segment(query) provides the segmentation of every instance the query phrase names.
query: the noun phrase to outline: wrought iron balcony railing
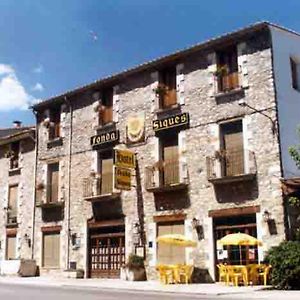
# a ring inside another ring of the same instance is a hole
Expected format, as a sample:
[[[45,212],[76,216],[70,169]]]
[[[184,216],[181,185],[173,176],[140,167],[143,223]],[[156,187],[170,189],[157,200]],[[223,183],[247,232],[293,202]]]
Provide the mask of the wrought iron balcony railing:
[[[107,197],[112,197],[120,193],[119,192],[119,191],[114,188],[114,175],[112,171],[111,173],[101,174],[96,174],[93,176],[88,177],[83,179],[83,199],[84,197],[87,201],[88,200]]]
[[[165,161],[159,161],[153,165],[145,167],[145,186],[148,191],[160,191],[169,190],[187,187],[189,183],[187,166],[186,162],[180,161],[180,159],[175,160]]]
[[[207,169],[207,177],[209,181],[221,181],[223,178],[225,181],[236,180],[251,179],[257,172],[255,156],[253,151],[245,150],[228,151],[224,150],[221,150],[216,152],[214,156],[206,157]]]

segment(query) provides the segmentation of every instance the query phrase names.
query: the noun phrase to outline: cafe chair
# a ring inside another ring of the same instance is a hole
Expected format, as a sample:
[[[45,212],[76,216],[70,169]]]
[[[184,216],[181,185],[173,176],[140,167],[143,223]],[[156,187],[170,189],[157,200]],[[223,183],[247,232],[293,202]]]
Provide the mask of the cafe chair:
[[[172,269],[167,267],[168,266],[161,265],[159,265],[155,268],[158,270],[159,274],[159,279],[161,283],[165,284],[169,284],[174,283],[174,276],[173,271]]]
[[[191,280],[191,278],[193,270],[193,266],[191,265],[177,265],[175,271],[175,281],[178,283],[183,283],[188,284]]]
[[[219,282],[225,282],[226,285],[230,284],[229,283],[229,276],[227,266],[223,264],[218,264],[217,266],[219,274]]]
[[[246,287],[248,284],[248,275],[246,266],[228,266],[228,271],[229,279],[235,287],[239,285],[239,282],[243,282],[243,283]]]
[[[268,285],[267,284],[268,279],[271,267],[271,265],[269,265],[265,266],[266,267],[260,269],[258,273],[258,277],[263,279],[264,286]]]

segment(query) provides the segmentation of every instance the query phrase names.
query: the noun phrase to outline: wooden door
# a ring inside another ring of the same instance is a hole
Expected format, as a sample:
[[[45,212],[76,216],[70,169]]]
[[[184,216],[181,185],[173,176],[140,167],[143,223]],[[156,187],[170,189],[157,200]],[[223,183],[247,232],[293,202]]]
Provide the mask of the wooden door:
[[[180,264],[180,263],[184,264],[185,262],[185,248],[183,247],[161,243],[159,245],[158,243],[157,254],[157,259],[158,263],[163,264]],[[172,223],[162,223],[157,225],[158,236],[164,235],[167,234],[183,234],[184,236],[184,226],[183,222],[176,222]]]
[[[55,163],[53,164],[49,164],[48,167],[48,173],[49,171],[48,178],[48,189],[47,187],[48,193],[48,197],[47,201],[51,203],[56,202],[58,201],[59,195],[59,163]]]
[[[13,224],[17,223],[17,207],[18,189],[18,185],[14,185],[9,187],[9,198],[8,205],[7,220],[8,224]]]
[[[43,236],[43,266],[46,267],[54,267],[58,268],[60,264],[60,233],[45,233]]]
[[[244,153],[243,140],[242,121],[237,121],[239,122],[234,122],[229,124],[225,124],[222,129],[223,129],[223,149],[225,150],[225,154],[223,158],[223,176],[232,176],[237,175],[244,174]]]
[[[6,258],[7,260],[11,260],[16,259],[16,236],[9,236],[7,237],[6,254]]]
[[[172,67],[164,70],[161,75],[161,82],[165,87],[166,89],[164,94],[162,96],[162,100],[161,98],[162,104],[162,108],[166,108],[171,107],[177,103],[176,83],[176,67]]]
[[[89,259],[90,259],[89,268],[90,278],[114,278],[119,277],[120,273],[120,268],[125,262],[125,234],[119,233],[114,234],[96,234],[90,236]]]

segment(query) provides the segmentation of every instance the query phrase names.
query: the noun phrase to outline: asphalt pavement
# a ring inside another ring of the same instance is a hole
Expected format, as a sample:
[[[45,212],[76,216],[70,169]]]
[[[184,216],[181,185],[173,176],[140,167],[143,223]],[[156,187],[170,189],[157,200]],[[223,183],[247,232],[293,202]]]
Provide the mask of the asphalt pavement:
[[[8,284],[0,283],[0,299],[3,300],[83,300],[142,300],[150,300],[154,299],[158,300],[172,300],[205,299],[217,299],[215,296],[182,294],[168,293],[161,293],[145,291],[120,291],[103,289],[103,290],[87,288],[63,287],[50,286],[52,287]]]

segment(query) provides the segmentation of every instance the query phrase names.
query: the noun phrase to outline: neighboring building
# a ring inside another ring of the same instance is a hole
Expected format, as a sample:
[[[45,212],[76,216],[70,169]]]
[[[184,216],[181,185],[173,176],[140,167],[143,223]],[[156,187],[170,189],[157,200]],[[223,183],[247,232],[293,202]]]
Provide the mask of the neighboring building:
[[[298,171],[292,164],[286,147],[296,142],[296,128],[300,106],[298,91],[299,87],[300,37],[294,32],[263,22],[158,59],[34,105],[33,109],[37,112],[37,157],[34,256],[43,273],[59,273],[70,267],[85,270],[86,277],[119,277],[120,268],[130,253],[145,254],[148,278],[156,278],[155,266],[159,263],[193,263],[202,277],[206,269],[214,280],[216,263],[223,258],[217,240],[228,233],[240,231],[256,236],[265,243],[263,248],[243,252],[242,260],[253,262],[263,259],[263,252],[285,239],[284,210],[280,179]],[[127,173],[120,179],[115,176],[114,149],[128,149],[136,154],[137,166],[131,180],[131,190],[116,190],[116,183],[126,186]],[[156,237],[167,233],[181,233],[198,241],[197,248],[182,249],[175,246],[156,245]],[[227,260],[233,263],[240,260],[239,252],[229,247]]]
[[[18,271],[20,259],[32,259],[32,246],[34,202],[34,183],[35,161],[35,131],[34,127],[21,127],[19,122],[15,122],[16,127],[7,129],[0,129],[0,180],[1,202],[0,233],[0,267],[1,273]]]

